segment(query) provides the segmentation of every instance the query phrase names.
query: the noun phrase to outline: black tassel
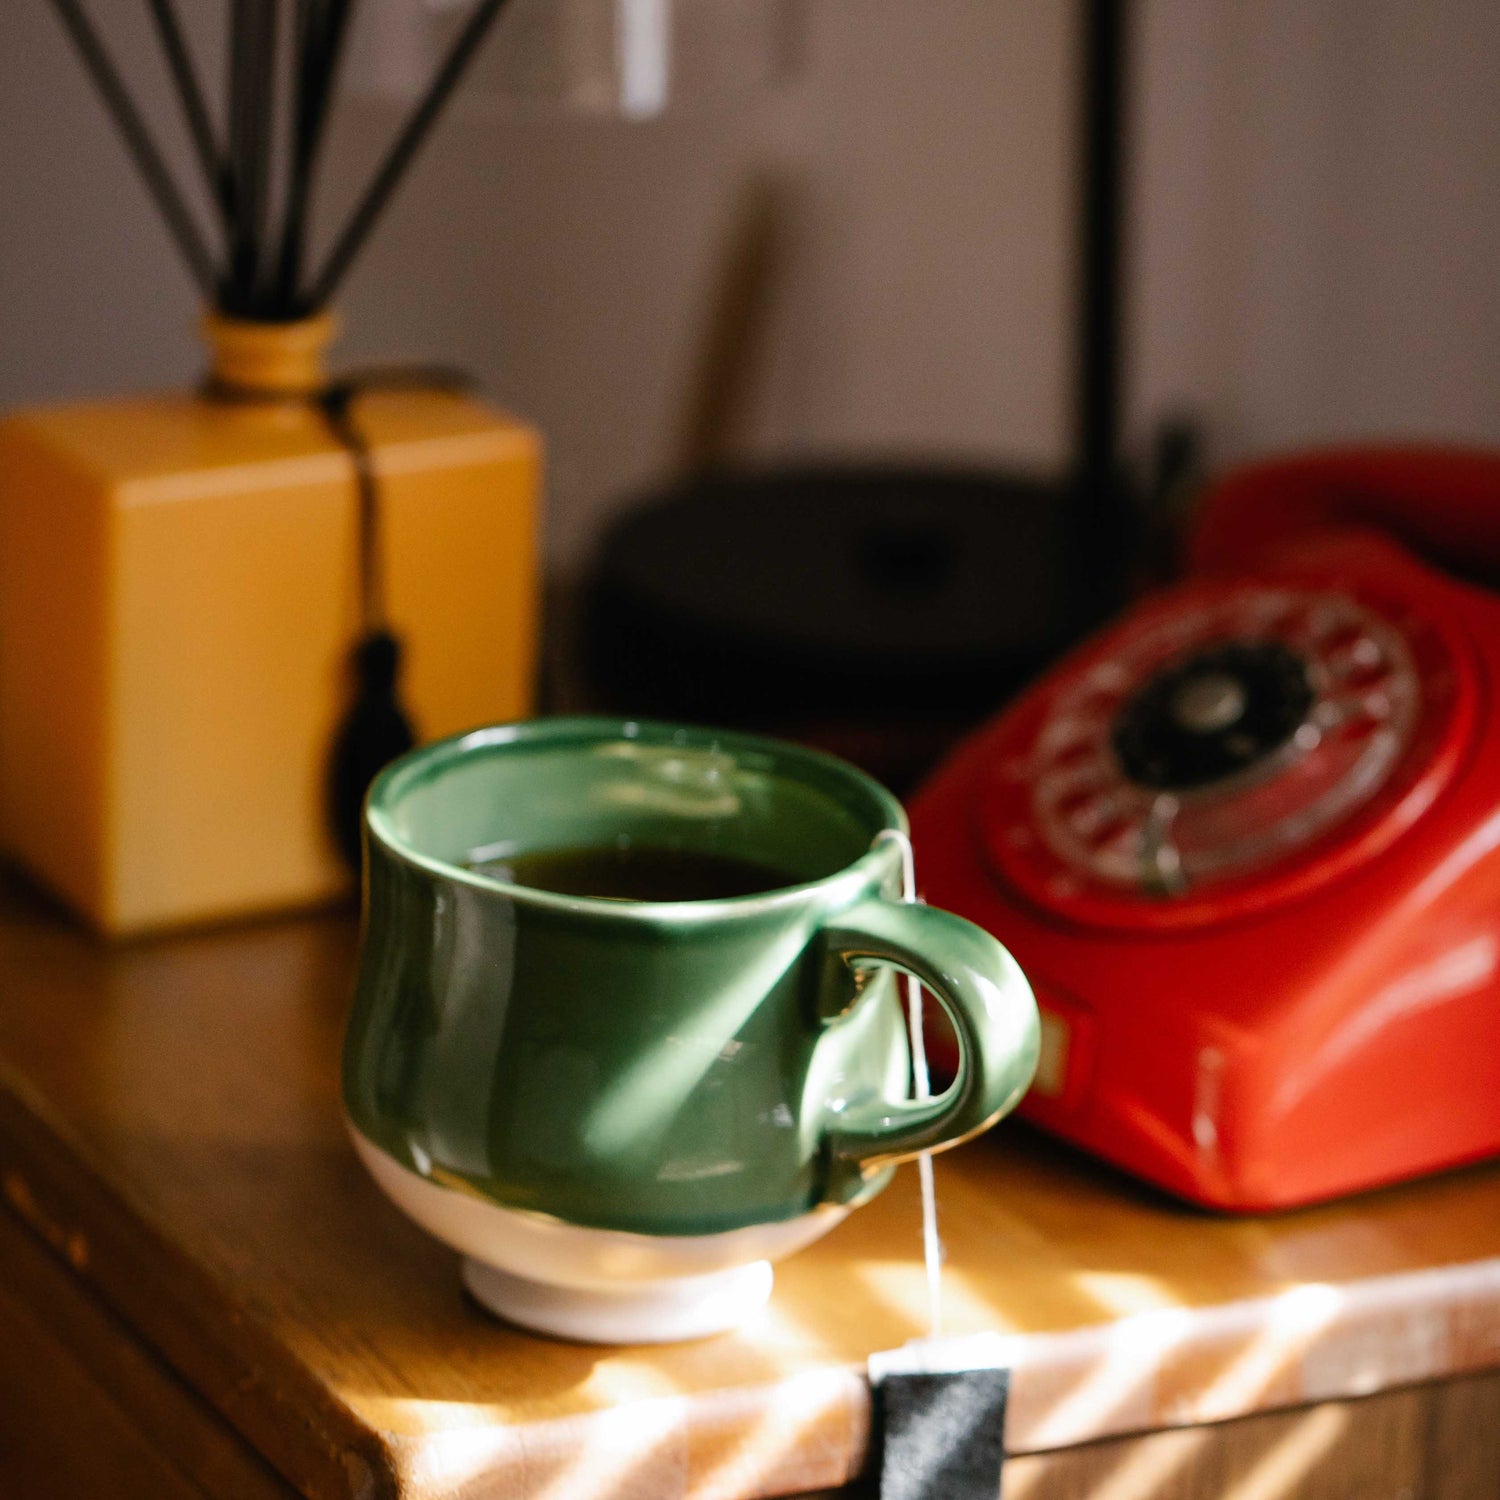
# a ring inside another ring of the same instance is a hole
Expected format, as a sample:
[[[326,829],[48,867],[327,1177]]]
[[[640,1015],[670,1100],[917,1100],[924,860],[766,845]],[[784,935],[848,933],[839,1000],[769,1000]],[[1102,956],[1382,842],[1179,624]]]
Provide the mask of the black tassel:
[[[366,391],[416,389],[458,394],[470,390],[474,383],[464,372],[438,367],[418,366],[356,373],[308,397],[323,414],[332,434],[351,459],[356,492],[356,535],[361,633],[349,657],[353,692],[351,704],[335,732],[326,769],[325,814],[332,843],[354,873],[361,869],[363,805],[370,783],[384,766],[417,745],[418,736],[403,704],[400,683],[402,643],[386,624],[380,492],[370,449],[351,411],[356,399]],[[204,393],[213,399],[249,403],[276,398],[255,390],[239,389],[209,380]]]
[[[416,744],[414,729],[402,705],[398,683],[401,659],[401,643],[386,625],[381,540],[381,514],[379,489],[370,451],[350,407],[361,390],[376,382],[371,377],[348,379],[326,389],[318,399],[333,434],[350,455],[356,480],[360,611],[363,631],[351,654],[354,700],[336,733],[330,755],[327,790],[329,829],[338,850],[354,873],[361,868],[363,801],[372,779],[389,762]]]
[[[401,652],[400,640],[384,629],[365,634],[351,653],[354,701],[336,733],[330,758],[327,794],[331,829],[339,851],[354,870],[360,866],[363,801],[370,784],[381,768],[416,744],[414,731],[400,700],[398,683]]]

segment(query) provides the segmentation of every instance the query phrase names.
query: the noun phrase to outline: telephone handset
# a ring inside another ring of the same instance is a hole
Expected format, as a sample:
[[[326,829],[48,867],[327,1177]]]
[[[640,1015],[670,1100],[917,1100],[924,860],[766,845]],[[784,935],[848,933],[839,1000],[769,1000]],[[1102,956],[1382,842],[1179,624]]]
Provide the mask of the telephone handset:
[[[918,871],[928,898],[990,927],[1028,971],[1043,1009],[1045,1056],[1023,1113],[1181,1195],[1228,1208],[1262,1208],[1304,1202],[1500,1151],[1500,736],[1493,734],[1493,686],[1500,671],[1500,582],[1500,454],[1411,449],[1319,453],[1241,469],[1207,495],[1191,544],[1188,580],[1147,599],[1076,652],[958,750],[913,802]]]

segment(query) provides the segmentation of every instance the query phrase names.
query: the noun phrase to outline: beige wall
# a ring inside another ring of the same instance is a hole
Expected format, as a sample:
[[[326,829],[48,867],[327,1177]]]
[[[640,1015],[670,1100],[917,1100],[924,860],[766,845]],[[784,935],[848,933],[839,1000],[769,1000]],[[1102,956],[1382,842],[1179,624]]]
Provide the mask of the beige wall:
[[[349,359],[438,357],[470,364],[498,398],[539,421],[553,450],[550,543],[555,566],[576,567],[611,506],[676,466],[708,309],[751,182],[769,181],[773,213],[763,346],[753,350],[737,443],[746,454],[877,451],[1053,467],[1068,452],[1073,7],[1052,0],[811,0],[806,69],[793,87],[746,110],[627,126],[516,110],[477,81],[432,142],[344,299]],[[1143,0],[1135,110],[1130,433],[1137,448],[1162,409],[1188,404],[1203,412],[1217,459],[1293,443],[1393,432],[1500,442],[1500,119],[1489,74],[1500,51],[1500,7],[1487,0]],[[195,374],[191,293],[43,4],[0,7],[0,403],[182,381]],[[390,105],[363,99],[344,111],[331,155],[330,187],[350,182],[396,118]],[[149,66],[148,48],[120,27],[133,67]]]
[[[538,418],[554,447],[553,551],[564,565],[576,558],[609,505],[671,465],[698,368],[701,338],[752,183],[770,181],[772,265],[761,302],[769,327],[748,389],[745,441],[752,452],[881,450],[1056,464],[1066,449],[1067,226],[1071,140],[1068,8],[1038,0],[863,0],[814,6],[803,73],[792,86],[749,109],[630,125],[518,112],[477,91],[457,109],[421,178],[411,184],[350,300],[351,320],[370,349],[381,304],[400,320],[403,339],[434,337],[488,377],[495,392]],[[341,144],[353,156],[351,137],[383,112],[366,104],[350,114]],[[428,262],[451,271],[415,292]]]
[[[1372,436],[1414,435],[1495,444],[1500,436],[1500,108],[1496,92],[1500,4],[1477,0],[1146,0],[1142,27],[1141,138],[1136,213],[1133,400],[1136,425],[1161,406],[1192,399],[1208,413],[1215,454],[1221,461],[1270,447]]]

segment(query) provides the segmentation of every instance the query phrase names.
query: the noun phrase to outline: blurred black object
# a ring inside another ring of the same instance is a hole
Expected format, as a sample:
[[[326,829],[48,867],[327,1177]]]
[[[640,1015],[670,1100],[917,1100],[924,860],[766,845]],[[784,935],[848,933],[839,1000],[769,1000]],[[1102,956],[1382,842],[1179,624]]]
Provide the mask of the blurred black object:
[[[773,731],[840,751],[903,791],[931,766],[956,738],[1120,606],[1140,571],[1140,540],[1151,531],[1118,463],[1121,182],[1126,0],[1085,0],[1081,65],[1082,143],[1075,459],[1061,479],[897,466],[817,466],[748,473],[708,473],[641,502],[606,532],[584,599],[582,656],[595,693],[611,709]],[[766,259],[763,221],[742,245],[730,301],[742,324]],[[737,363],[721,328],[705,392],[733,386]],[[693,462],[711,465],[714,445],[698,440]],[[723,420],[707,401],[709,427]]]
[[[992,474],[891,469],[817,468],[705,478],[630,511],[608,531],[588,600],[584,634],[587,671],[610,704],[628,712],[747,727],[789,735],[847,754],[900,789],[913,782],[956,736],[1007,698],[1101,615],[1105,602],[1080,566],[1079,507],[1052,484]]]

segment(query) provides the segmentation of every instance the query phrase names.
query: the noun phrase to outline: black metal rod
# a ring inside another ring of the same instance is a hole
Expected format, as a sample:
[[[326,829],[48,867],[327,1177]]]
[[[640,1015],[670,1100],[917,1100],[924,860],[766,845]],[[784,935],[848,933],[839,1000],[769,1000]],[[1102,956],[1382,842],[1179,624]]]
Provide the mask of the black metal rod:
[[[1123,600],[1136,543],[1133,509],[1120,463],[1122,174],[1127,52],[1128,0],[1084,0],[1081,93],[1081,163],[1079,320],[1077,330],[1077,468],[1073,483],[1073,522],[1085,607],[1096,618],[1106,618]]]
[[[307,303],[313,309],[323,306],[336,290],[351,261],[359,251],[390,196],[453,91],[506,0],[481,0],[450,48],[426,94],[392,144],[384,160],[342,230],[308,291]]]
[[[299,310],[298,287],[301,276],[309,203],[316,166],[325,131],[344,42],[353,9],[352,0],[299,0],[297,50],[298,82],[293,131],[292,157],[275,292],[277,308],[288,316]]]
[[[1082,274],[1079,341],[1078,435],[1080,466],[1085,475],[1105,480],[1116,472],[1120,424],[1120,251],[1123,227],[1122,171],[1127,51],[1125,0],[1085,0],[1084,15],[1081,253]]]
[[[219,278],[218,268],[161,155],[101,41],[77,0],[53,0],[53,5],[159,209],[189,269],[205,296],[213,298]]]
[[[227,238],[233,219],[232,188],[196,69],[171,0],[148,0],[162,49],[177,90],[189,136],[195,150],[208,189],[219,209],[224,233]]]

